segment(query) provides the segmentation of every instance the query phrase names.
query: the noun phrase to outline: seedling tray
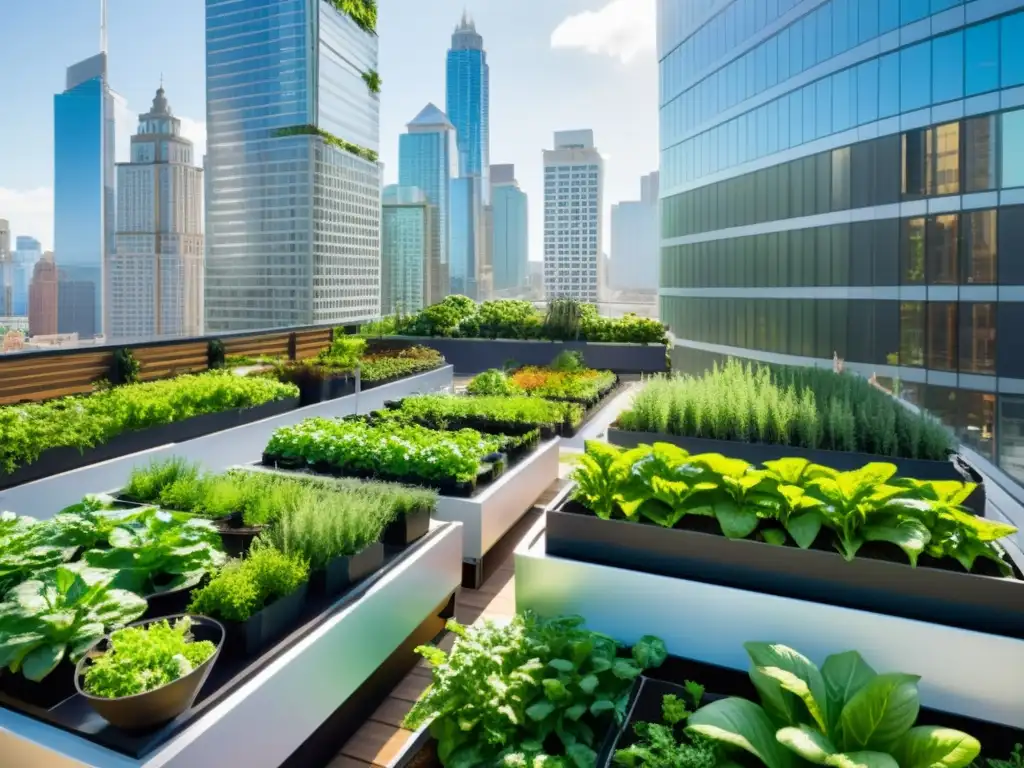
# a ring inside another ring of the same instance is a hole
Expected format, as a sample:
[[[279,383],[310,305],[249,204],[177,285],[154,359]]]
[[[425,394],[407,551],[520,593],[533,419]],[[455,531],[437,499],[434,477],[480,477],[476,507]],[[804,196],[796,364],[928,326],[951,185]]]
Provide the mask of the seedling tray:
[[[650,523],[600,519],[576,501],[566,500],[547,514],[546,547],[547,555],[643,572],[863,610],[1024,639],[1024,582],[930,566],[923,555],[915,569],[907,563],[869,557],[873,545],[866,545],[853,561],[848,562],[820,539],[807,551],[794,546],[775,546],[749,539],[730,540],[717,531],[717,521],[703,517],[683,518],[678,528],[668,529]],[[903,555],[896,547],[884,552]],[[1015,567],[1017,579],[1023,578]]]
[[[134,759],[142,758],[168,742],[225,700],[254,676],[333,617],[359,600],[372,585],[436,539],[443,538],[448,530],[444,527],[438,527],[407,548],[386,547],[384,567],[359,584],[346,590],[340,597],[306,597],[298,619],[288,627],[288,632],[258,657],[247,659],[232,656],[224,649],[192,707],[169,724],[150,731],[126,732],[111,726],[94,712],[83,697],[74,695],[50,709],[31,706],[0,689],[0,706],[69,732]],[[73,689],[73,664],[68,678]]]

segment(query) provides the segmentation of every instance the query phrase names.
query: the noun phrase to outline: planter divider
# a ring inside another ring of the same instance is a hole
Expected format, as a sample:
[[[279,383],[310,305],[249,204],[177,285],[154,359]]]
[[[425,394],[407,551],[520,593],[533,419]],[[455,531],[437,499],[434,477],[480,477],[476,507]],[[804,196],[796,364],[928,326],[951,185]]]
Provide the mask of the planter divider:
[[[297,625],[304,608],[309,586],[308,581],[290,594],[272,602],[243,622],[222,622],[226,630],[225,647],[225,654],[243,658],[254,658],[260,654]]]
[[[310,573],[309,589],[311,594],[332,597],[340,593],[380,569],[384,561],[384,548],[382,543],[376,541],[354,555],[337,557],[330,561],[323,570],[317,570]]]

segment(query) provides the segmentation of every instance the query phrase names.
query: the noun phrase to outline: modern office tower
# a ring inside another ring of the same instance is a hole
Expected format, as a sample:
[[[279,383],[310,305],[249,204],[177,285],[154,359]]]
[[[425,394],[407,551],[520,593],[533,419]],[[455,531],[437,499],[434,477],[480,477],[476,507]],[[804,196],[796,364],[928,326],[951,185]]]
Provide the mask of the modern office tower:
[[[98,315],[95,305],[96,293],[93,281],[74,279],[73,274],[65,273],[62,269],[58,269],[57,306],[57,326],[59,334],[76,334],[79,340],[92,339],[100,335],[99,328],[96,324]]]
[[[526,287],[528,280],[527,268],[528,256],[528,201],[526,193],[521,190],[515,176],[514,164],[491,165],[490,171],[491,189],[491,205],[493,209],[492,265],[493,269],[493,288],[496,295],[507,293],[514,295]]]
[[[778,363],[831,365],[836,355],[848,370],[877,375],[882,383],[946,421],[985,473],[1010,487],[1024,480],[1024,360],[1018,334],[1024,323],[1024,259],[1024,111],[1020,94],[1024,81],[1024,2],[826,2],[819,4],[769,3],[770,14],[755,13],[751,3],[736,3],[716,17],[701,11],[702,4],[659,0],[661,93],[661,316],[677,338],[677,368],[703,367],[716,356],[733,355]]]
[[[572,297],[587,302],[598,302],[598,263],[603,245],[603,160],[595,146],[592,130],[561,131],[554,134],[554,149],[543,151],[544,175],[544,269],[546,298]]]
[[[656,291],[658,287],[658,272],[660,257],[660,237],[658,229],[658,171],[641,178],[641,199],[637,201],[625,201],[611,205],[611,248],[608,281],[608,288],[615,290],[643,290]]]
[[[370,24],[355,20],[330,2],[265,0],[206,0],[207,175],[210,194],[207,203],[206,332],[329,324],[355,324],[376,317],[380,308],[380,250],[381,172],[379,164],[378,40]]]
[[[203,333],[203,170],[194,165],[193,143],[180,135],[181,121],[174,116],[162,85],[157,91],[149,112],[140,115],[137,132],[131,139],[131,162],[117,164],[117,220],[116,253],[109,257],[109,338],[114,339],[195,336]]]
[[[0,219],[0,316],[9,316],[13,314],[13,263],[10,245],[11,232],[9,221],[5,219]]]
[[[458,176],[462,179],[452,197],[458,197],[459,205],[453,207],[451,242],[450,287],[452,293],[461,293],[475,299],[488,298],[491,271],[490,242],[486,236],[487,222],[485,209],[490,203],[489,160],[489,69],[481,35],[477,31],[474,23],[465,12],[452,36],[451,47],[447,54],[446,81],[446,103],[448,116],[456,130],[458,153]]]
[[[28,316],[29,286],[35,265],[40,259],[42,255],[42,250],[40,242],[34,238],[26,236],[17,236],[16,241],[16,246],[11,256],[12,270],[12,310],[11,314],[17,316]]]
[[[407,125],[407,133],[401,135],[399,141],[399,185],[418,188],[426,195],[432,218],[430,229],[432,241],[430,255],[431,264],[426,301],[428,305],[440,301],[450,292],[449,273],[451,238],[451,204],[452,180],[458,175],[458,155],[454,127],[445,114],[431,102]]]
[[[114,250],[115,210],[115,97],[107,80],[107,56],[105,51],[68,68],[65,91],[54,96],[54,248],[58,256],[61,279],[78,285],[60,299],[65,310],[60,315],[59,333],[78,333],[81,340],[104,333],[107,258]],[[82,303],[72,306],[74,300]]]
[[[419,188],[390,185],[384,188],[382,203],[382,257],[381,261],[382,285],[381,313],[387,315],[399,312],[406,314],[417,312],[429,304],[430,270],[436,266],[431,259],[435,241],[431,228],[436,218],[426,195]]]
[[[52,252],[45,252],[35,265],[29,288],[28,316],[29,317],[29,336],[53,335],[58,333],[58,275]]]

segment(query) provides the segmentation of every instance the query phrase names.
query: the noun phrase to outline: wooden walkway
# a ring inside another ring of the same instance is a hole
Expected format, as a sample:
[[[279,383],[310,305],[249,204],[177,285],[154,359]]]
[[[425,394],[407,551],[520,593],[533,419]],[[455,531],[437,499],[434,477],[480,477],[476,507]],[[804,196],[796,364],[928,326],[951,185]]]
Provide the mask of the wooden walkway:
[[[386,768],[393,759],[399,755],[412,736],[412,732],[401,727],[402,720],[430,682],[430,668],[422,659],[393,691],[390,697],[376,710],[329,764],[327,768]],[[511,553],[479,590],[460,589],[456,599],[456,618],[460,623],[471,624],[484,619],[510,618],[515,612],[514,557]],[[510,534],[524,536],[543,513],[543,508],[553,500],[565,481],[561,479],[550,487],[523,520]],[[453,636],[449,634],[439,645],[446,650],[450,648]],[[567,474],[568,466],[562,463],[560,474],[563,478]]]

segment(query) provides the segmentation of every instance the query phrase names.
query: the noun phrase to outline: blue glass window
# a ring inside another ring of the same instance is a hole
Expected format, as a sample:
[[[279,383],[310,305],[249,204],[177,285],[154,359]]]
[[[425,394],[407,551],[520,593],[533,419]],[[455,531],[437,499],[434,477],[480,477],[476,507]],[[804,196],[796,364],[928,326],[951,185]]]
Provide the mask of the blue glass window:
[[[808,69],[817,63],[816,55],[817,47],[817,33],[814,14],[803,17],[801,22],[803,41],[803,63],[800,71]]]
[[[879,116],[879,108],[878,73],[879,67],[877,59],[871,59],[864,62],[857,67],[857,124],[863,124],[875,121]]]
[[[1024,13],[1019,13],[1014,15],[1003,18],[1001,22],[1002,29],[1001,36],[1002,88],[1024,84]]]
[[[994,90],[999,87],[999,21],[993,21],[988,23],[967,28],[965,32],[966,62],[966,94],[970,96]]]
[[[900,26],[899,13],[899,8],[896,0],[879,0],[879,35],[897,28]]]
[[[815,83],[816,115],[816,137],[828,136],[832,131],[832,83],[831,78],[825,78]]]
[[[777,46],[779,82],[783,82],[789,78],[791,74],[790,67],[790,28],[787,27],[780,31],[777,37],[778,42]]]
[[[766,53],[766,73],[767,87],[772,87],[779,82],[777,39],[775,36],[766,41],[764,46]]]
[[[787,96],[778,100],[778,120],[779,142],[779,149],[783,150],[793,146],[792,141],[790,121],[791,115],[791,99]]]
[[[963,31],[932,39],[932,101],[937,103],[964,98]]]
[[[754,51],[755,83],[755,93],[761,93],[767,88],[767,53],[766,46],[760,45]]]
[[[766,155],[768,151],[768,143],[767,110],[763,105],[755,111],[756,153],[756,157],[762,157]]]
[[[856,0],[855,5],[858,6],[858,33],[857,37],[858,43],[862,43],[877,36],[879,32],[879,0]]]
[[[1002,155],[1002,173],[1001,184],[1002,188],[1019,187],[1024,187],[1024,109],[1003,114],[1001,135],[1003,140]]]
[[[850,29],[848,7],[851,0],[833,0],[832,19],[832,45],[834,54],[842,53],[851,47],[850,41],[851,33],[856,40],[856,28]]]
[[[903,112],[919,109],[928,105],[931,99],[931,41],[926,42],[904,49],[900,53],[900,65],[901,75],[900,80],[901,94],[900,105]]]
[[[790,147],[797,146],[803,143],[804,139],[804,127],[802,100],[802,90],[797,90],[789,94],[790,132]]]
[[[753,52],[748,52],[743,59],[746,68],[745,83],[745,87],[746,99],[756,94],[755,86],[757,75],[757,69]]]
[[[901,9],[900,20],[904,25],[923,18],[929,15],[929,0],[900,0]]]
[[[779,105],[778,101],[773,101],[766,104],[767,120],[767,150],[769,154],[779,151]]]
[[[789,48],[790,56],[789,75],[793,76],[803,71],[803,21],[802,20],[789,27],[790,31]]]
[[[964,1],[962,0],[931,0],[931,13],[937,13],[960,4]]]
[[[820,7],[815,14],[816,18],[817,34],[816,63],[822,62],[833,56],[832,29],[832,3],[826,3]]]
[[[812,83],[802,89],[804,132],[803,141],[806,142],[813,140],[818,137],[816,132],[815,87]]]
[[[839,71],[832,76],[832,130],[836,133],[855,126],[854,113],[851,109],[851,102],[855,103],[856,88],[851,86],[851,79],[855,74],[855,70],[848,69]]]
[[[878,118],[884,118],[896,115],[900,112],[900,55],[898,51],[879,58],[879,97]]]

